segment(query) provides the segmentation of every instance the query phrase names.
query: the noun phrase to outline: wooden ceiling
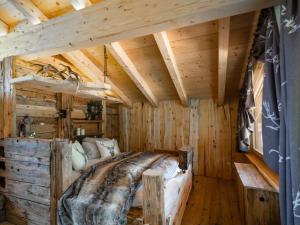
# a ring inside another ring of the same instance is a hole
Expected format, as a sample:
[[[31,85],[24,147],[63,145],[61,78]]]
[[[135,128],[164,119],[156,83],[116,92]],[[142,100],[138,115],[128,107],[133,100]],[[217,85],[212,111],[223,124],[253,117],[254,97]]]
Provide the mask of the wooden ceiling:
[[[222,94],[227,98],[231,96],[237,96],[241,77],[257,21],[258,11],[227,17],[225,23],[220,23],[220,19],[168,31],[120,41],[106,46],[109,50],[108,66],[109,78],[108,83],[112,84],[113,95],[119,96],[127,106],[138,101],[148,101],[155,106],[159,101],[175,99],[179,99],[183,104],[187,104],[186,99],[191,97],[202,98],[220,98],[221,103],[224,98]],[[55,18],[84,7],[103,3],[97,0],[0,0],[0,20],[4,26],[0,26],[0,35],[5,32],[5,24],[8,32],[25,29],[33,23],[40,23]],[[68,63],[83,74],[86,80],[103,81],[103,45],[97,44],[94,46],[53,56],[35,58],[36,62],[51,63],[58,65],[62,62]],[[18,60],[20,67],[17,71],[19,75],[26,72],[21,67],[26,67],[24,60],[30,60],[24,56],[22,60]],[[60,34],[52,34],[55,42],[55,36]],[[226,35],[229,39],[226,44]]]

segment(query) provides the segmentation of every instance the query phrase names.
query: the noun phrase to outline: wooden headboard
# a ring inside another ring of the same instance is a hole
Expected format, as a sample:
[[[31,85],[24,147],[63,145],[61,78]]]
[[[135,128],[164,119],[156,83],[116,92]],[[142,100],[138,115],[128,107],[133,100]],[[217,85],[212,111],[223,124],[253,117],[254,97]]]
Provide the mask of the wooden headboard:
[[[1,162],[0,176],[3,181],[2,185],[0,189],[1,194],[5,196],[6,202],[5,204],[7,221],[14,224],[25,224],[56,225],[57,221],[56,217],[57,207],[57,201],[62,193],[62,185],[63,179],[61,175],[61,152],[63,152],[63,148],[67,147],[71,144],[68,140],[58,139],[54,140],[38,139],[8,138],[0,142]]]

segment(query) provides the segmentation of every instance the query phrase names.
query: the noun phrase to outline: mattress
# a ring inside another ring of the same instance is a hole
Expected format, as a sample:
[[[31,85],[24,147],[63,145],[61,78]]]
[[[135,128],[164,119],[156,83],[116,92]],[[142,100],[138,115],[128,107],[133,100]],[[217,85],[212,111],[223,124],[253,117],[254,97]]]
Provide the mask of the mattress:
[[[180,172],[180,173],[175,176],[175,177],[170,179],[165,182],[164,191],[165,208],[166,218],[169,214],[170,215],[175,213],[171,210],[178,210],[176,209],[178,208],[174,209],[174,205],[177,205],[180,198],[179,197],[180,192],[182,187],[184,186],[185,178],[187,175]],[[143,186],[141,185],[137,190],[133,203],[132,207],[137,207],[142,208],[143,196]]]
[[[178,157],[169,157],[163,161],[158,167],[164,171],[164,175],[165,185],[164,187],[165,191],[165,208],[166,216],[171,214],[174,209],[174,205],[177,205],[178,198],[181,188],[184,184],[186,174],[183,174],[182,170],[179,168]],[[143,196],[143,189],[141,184],[137,190],[132,206],[133,207],[142,208]],[[103,161],[103,159],[93,159],[88,161],[86,168],[88,168],[97,163]],[[82,174],[80,171],[73,171],[72,178],[72,183]]]

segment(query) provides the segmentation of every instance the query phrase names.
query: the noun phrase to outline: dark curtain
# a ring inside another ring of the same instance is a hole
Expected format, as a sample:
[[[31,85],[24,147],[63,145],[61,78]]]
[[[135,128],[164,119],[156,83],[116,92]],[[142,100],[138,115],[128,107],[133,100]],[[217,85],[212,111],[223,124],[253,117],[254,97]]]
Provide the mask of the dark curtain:
[[[266,17],[265,18],[265,31],[264,36],[266,37],[265,41],[264,58],[264,77],[263,90],[262,113],[262,129],[263,141],[264,159],[268,166],[277,172],[278,172],[279,149],[280,135],[280,126],[281,96],[281,81],[279,65],[279,32],[274,10],[272,8],[265,10]]]
[[[269,10],[266,19],[264,59],[265,63],[264,70],[263,102],[262,113],[263,145],[264,147],[264,160],[274,171],[279,172],[280,184],[280,201],[281,221],[283,225],[300,225],[300,18],[300,10],[298,2],[294,0],[287,0],[281,8],[280,29],[279,33],[273,9]]]
[[[252,48],[244,85],[241,93],[239,115],[239,134],[240,150],[244,151],[248,151],[250,146],[249,137],[252,130],[253,119],[250,108],[254,107],[252,85],[253,59],[263,60],[265,64],[264,69],[263,104],[262,105],[262,119],[264,159],[271,169],[279,173],[280,185],[280,203],[281,219],[282,225],[300,225],[300,5],[297,0],[286,0],[281,8],[280,23],[280,32],[278,26],[273,9],[264,9],[261,14],[258,27]]]
[[[280,194],[280,202],[282,225],[300,225],[300,17],[300,5],[297,0],[287,0],[281,9],[280,49],[280,62],[281,84],[281,100],[280,123],[280,137],[279,160]]]

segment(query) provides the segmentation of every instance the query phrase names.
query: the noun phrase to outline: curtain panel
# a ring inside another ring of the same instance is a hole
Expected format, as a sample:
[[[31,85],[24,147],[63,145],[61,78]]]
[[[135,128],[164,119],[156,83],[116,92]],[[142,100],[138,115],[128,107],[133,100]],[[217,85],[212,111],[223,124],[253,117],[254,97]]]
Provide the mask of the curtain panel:
[[[239,117],[238,125],[239,129],[239,144],[241,151],[249,151],[250,145],[250,136],[252,132],[253,120],[253,116],[250,109],[254,106],[252,84],[253,63],[254,59],[264,61],[264,80],[263,89],[262,122],[264,159],[267,165],[275,171],[279,173],[280,197],[280,208],[282,225],[300,225],[300,5],[298,0],[286,0],[281,7],[280,14],[280,22],[279,27],[276,19],[274,9],[264,9],[260,15],[258,27],[249,59],[248,68],[240,98]]]
[[[281,92],[280,123],[280,145],[278,155],[280,186],[280,201],[281,219],[283,225],[300,225],[300,5],[298,0],[288,0],[281,6],[281,18],[280,41],[280,66]]]

